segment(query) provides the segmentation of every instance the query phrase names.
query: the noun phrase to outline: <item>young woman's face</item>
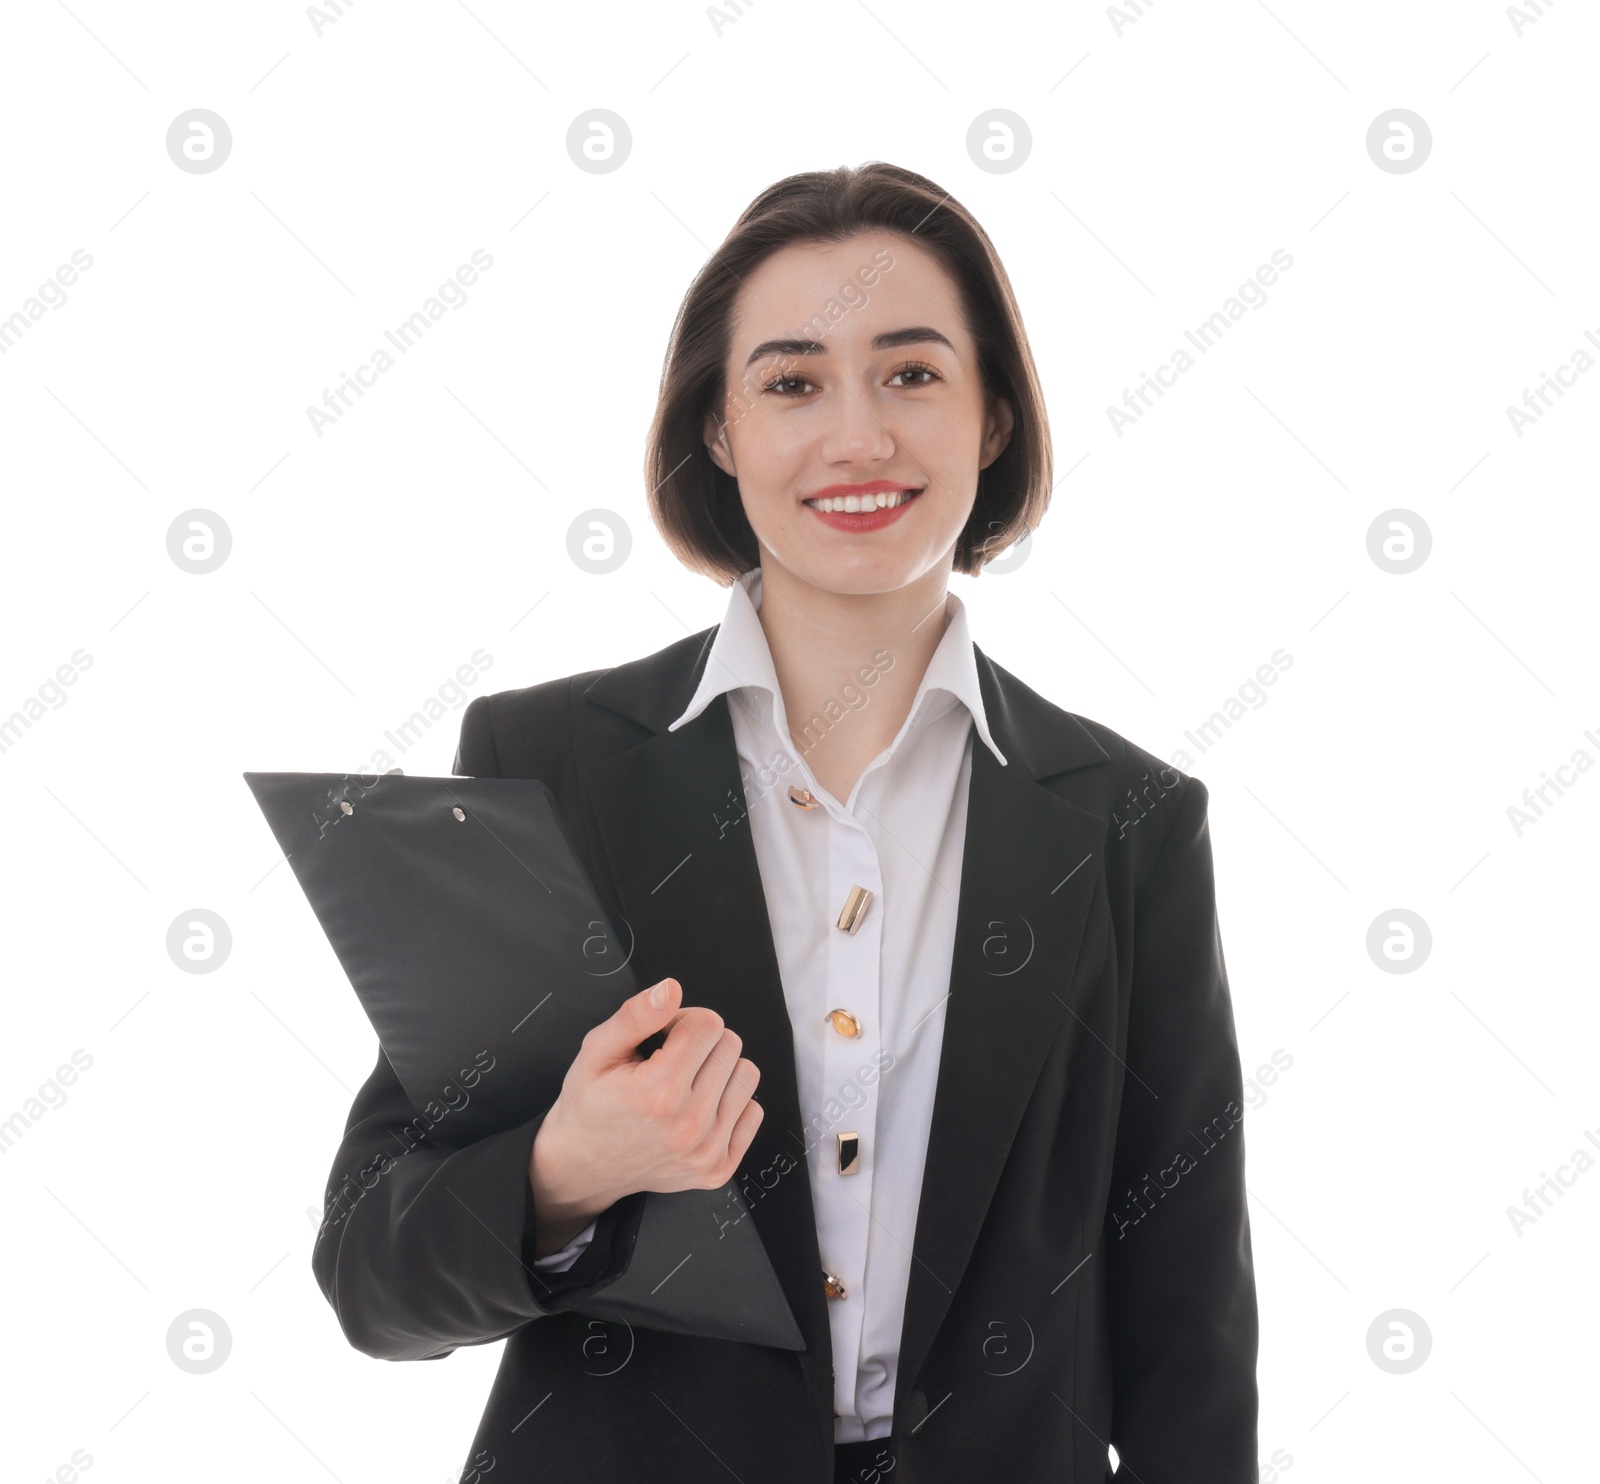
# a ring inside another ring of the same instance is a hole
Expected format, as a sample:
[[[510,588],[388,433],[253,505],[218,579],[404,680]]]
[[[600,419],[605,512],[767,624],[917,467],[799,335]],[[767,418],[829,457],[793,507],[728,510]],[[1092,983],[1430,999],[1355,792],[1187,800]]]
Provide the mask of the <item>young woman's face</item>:
[[[717,465],[737,479],[745,512],[760,544],[763,567],[775,561],[813,587],[836,593],[871,593],[898,590],[939,565],[950,571],[954,545],[973,508],[979,472],[1003,451],[1014,421],[1006,400],[987,397],[955,284],[938,261],[911,237],[874,231],[838,243],[789,245],[770,256],[747,278],[736,302],[723,410],[705,420],[704,438]],[[841,513],[825,513],[816,503],[852,497]]]

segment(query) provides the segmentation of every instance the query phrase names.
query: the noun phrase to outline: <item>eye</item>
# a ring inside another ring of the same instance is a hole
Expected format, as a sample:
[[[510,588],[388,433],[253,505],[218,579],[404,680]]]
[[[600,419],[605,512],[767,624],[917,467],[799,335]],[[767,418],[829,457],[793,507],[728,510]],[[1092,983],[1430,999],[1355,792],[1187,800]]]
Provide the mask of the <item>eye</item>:
[[[927,386],[943,379],[934,368],[922,362],[912,361],[901,365],[890,377],[891,383],[902,377],[911,376],[928,378],[907,383],[907,389]],[[786,398],[793,398],[802,394],[796,390],[785,390],[790,387],[802,387],[816,389],[816,385],[801,375],[791,374],[777,376],[762,385],[762,391]]]
[[[912,387],[926,386],[942,379],[932,367],[920,362],[908,362],[900,367],[892,376],[891,380],[901,376],[912,375],[925,375],[931,380],[914,382],[907,384]]]
[[[805,378],[797,375],[786,375],[776,377],[762,386],[763,392],[773,393],[782,397],[790,397],[798,394],[792,392],[780,391],[779,388],[793,383],[797,383],[807,386],[815,386]]]

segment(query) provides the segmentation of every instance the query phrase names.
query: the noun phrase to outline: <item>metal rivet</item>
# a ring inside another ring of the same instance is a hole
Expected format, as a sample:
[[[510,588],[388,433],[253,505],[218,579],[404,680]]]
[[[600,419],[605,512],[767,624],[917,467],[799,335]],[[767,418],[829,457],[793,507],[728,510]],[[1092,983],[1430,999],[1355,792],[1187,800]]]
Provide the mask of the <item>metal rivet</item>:
[[[452,812],[455,818],[459,821],[465,821],[466,817],[465,812],[458,806],[453,808]]]
[[[348,816],[353,814],[353,806],[347,801],[340,801],[340,807],[343,813]]]

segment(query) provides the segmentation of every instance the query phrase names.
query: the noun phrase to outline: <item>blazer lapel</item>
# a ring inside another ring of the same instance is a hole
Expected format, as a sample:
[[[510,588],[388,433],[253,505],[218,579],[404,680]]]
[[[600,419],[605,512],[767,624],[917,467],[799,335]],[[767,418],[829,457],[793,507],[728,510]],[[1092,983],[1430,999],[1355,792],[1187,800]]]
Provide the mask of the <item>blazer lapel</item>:
[[[709,646],[709,633],[673,646],[666,652],[605,673],[587,692],[589,698],[655,728],[656,736],[602,760],[580,760],[625,920],[637,946],[634,961],[641,986],[671,975],[682,984],[684,1003],[714,1008],[743,1041],[743,1052],[762,1073],[755,1097],[764,1109],[762,1124],[735,1178],[808,1347],[797,1356],[826,1438],[832,1440],[832,1352],[813,1202],[807,1176],[792,1031],[771,932],[760,871],[744,810],[740,768],[725,694],[676,732],[666,730],[692,696]]]
[[[1009,765],[1002,767],[976,735],[946,1019],[898,1366],[897,1413],[949,1308],[1048,1048],[1074,1001],[1074,966],[1101,871],[1106,822],[1041,786],[1043,778],[1108,759],[1077,719],[1040,698],[975,648],[988,725]],[[743,812],[739,763],[725,694],[677,732],[666,730],[694,694],[714,628],[604,674],[587,688],[588,699],[649,726],[656,735],[607,758],[580,760],[643,984],[671,975],[683,983],[685,1002],[714,1008],[743,1039],[745,1053],[762,1071],[757,1092],[765,1117],[736,1179],[808,1345],[798,1357],[830,1438],[833,1387],[831,1346],[789,1019],[755,851]]]
[[[975,737],[960,890],[946,1016],[897,1369],[896,1424],[966,1267],[1041,1067],[1063,1019],[1082,1010],[1077,1000],[1088,988],[1073,976],[1092,900],[1099,886],[1107,822],[1041,786],[1044,778],[1109,759],[1077,718],[1047,703],[976,650],[986,716],[1006,767]]]

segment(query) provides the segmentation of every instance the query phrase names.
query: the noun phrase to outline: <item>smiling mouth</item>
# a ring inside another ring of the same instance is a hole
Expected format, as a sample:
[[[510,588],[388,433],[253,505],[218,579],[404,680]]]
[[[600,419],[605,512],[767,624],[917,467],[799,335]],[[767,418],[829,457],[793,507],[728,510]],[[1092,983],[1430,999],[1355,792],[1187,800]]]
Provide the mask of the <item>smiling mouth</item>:
[[[921,489],[897,491],[881,491],[874,493],[808,499],[802,502],[820,513],[869,512],[875,509],[892,508],[908,503],[921,493]]]

